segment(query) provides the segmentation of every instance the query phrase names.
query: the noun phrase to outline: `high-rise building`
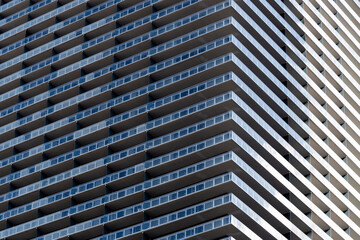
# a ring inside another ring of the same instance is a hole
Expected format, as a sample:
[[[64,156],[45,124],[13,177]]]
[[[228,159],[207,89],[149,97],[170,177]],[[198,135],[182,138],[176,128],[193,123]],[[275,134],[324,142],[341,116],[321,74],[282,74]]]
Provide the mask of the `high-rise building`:
[[[39,240],[66,239],[129,239],[133,240],[218,239],[360,239],[360,4],[357,0],[63,0],[1,0],[0,12],[0,239],[35,239]]]

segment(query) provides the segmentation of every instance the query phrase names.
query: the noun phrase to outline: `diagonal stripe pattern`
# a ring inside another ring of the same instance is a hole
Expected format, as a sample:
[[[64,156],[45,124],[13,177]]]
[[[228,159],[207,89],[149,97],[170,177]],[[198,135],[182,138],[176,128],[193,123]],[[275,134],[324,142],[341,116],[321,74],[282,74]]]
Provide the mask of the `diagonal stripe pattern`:
[[[208,239],[234,240],[239,239],[336,239],[360,240],[360,4],[357,0],[63,0],[5,0],[0,2],[0,239],[87,239],[108,240],[116,239],[153,240]]]

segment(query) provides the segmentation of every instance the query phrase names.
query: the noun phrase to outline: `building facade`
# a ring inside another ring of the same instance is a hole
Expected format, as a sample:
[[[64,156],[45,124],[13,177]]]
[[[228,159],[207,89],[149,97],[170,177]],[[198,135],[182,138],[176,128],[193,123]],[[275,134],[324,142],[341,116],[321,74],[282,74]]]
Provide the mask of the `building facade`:
[[[358,0],[70,0],[2,0],[0,10],[0,239],[99,239],[163,240],[188,239],[360,239],[360,5]]]

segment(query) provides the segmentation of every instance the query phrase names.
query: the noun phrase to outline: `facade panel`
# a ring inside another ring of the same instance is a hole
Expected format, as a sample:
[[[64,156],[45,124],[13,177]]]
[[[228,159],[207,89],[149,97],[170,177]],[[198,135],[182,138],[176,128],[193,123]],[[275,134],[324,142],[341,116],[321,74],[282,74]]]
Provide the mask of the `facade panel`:
[[[358,0],[262,0],[39,0],[3,0],[0,5],[0,239],[56,239],[155,239],[160,240],[193,239],[360,239],[360,84],[360,5]]]

